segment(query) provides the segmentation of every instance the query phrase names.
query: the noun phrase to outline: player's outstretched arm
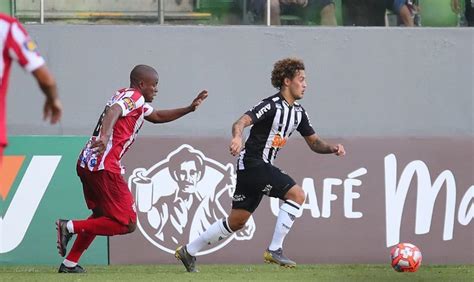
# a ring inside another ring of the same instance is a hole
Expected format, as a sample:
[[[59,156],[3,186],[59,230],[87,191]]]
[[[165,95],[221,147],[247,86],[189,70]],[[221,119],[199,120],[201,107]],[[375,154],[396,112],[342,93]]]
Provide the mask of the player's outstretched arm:
[[[62,115],[63,108],[60,100],[58,96],[57,88],[56,83],[54,78],[45,65],[43,65],[37,69],[32,73],[46,97],[46,100],[43,109],[43,120],[50,120],[51,124],[55,124],[61,119]]]
[[[207,98],[208,94],[207,90],[202,90],[188,107],[180,108],[165,110],[155,110],[149,115],[144,117],[146,120],[153,123],[163,123],[170,122],[179,118],[191,112],[195,111],[206,98]]]
[[[338,156],[344,156],[345,154],[345,150],[342,144],[332,145],[327,143],[323,140],[316,134],[313,134],[309,136],[305,136],[304,138],[311,150],[317,153],[324,154],[334,154]]]
[[[235,121],[232,127],[232,138],[231,143],[229,148],[232,155],[235,156],[239,154],[242,148],[242,133],[245,127],[249,126],[252,124],[252,120],[250,116],[246,114],[242,115],[236,122]]]

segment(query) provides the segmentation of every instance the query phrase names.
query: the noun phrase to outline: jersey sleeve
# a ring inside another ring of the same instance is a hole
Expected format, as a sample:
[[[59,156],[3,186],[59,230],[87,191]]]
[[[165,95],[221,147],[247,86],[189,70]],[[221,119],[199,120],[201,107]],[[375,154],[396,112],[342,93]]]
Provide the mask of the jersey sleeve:
[[[297,131],[304,137],[309,136],[314,134],[315,132],[310,121],[310,119],[306,111],[303,109],[301,122],[300,123],[297,128]]]
[[[118,104],[122,109],[122,116],[127,116],[133,112],[133,111],[142,107],[145,103],[144,97],[138,92],[135,92],[131,95],[126,95],[115,101],[114,104]]]
[[[144,106],[144,116],[149,116],[153,111],[154,110],[152,106],[147,103],[145,103]]]
[[[270,116],[274,115],[275,109],[276,109],[275,104],[272,100],[263,100],[260,102],[244,114],[248,114],[251,118],[254,125],[255,124],[265,119]]]
[[[32,72],[44,65],[45,62],[42,56],[38,52],[36,43],[32,40],[26,31],[21,25],[18,21],[14,21],[11,25],[9,35],[7,39],[6,46],[8,50],[8,55],[13,59],[17,61],[27,72]]]

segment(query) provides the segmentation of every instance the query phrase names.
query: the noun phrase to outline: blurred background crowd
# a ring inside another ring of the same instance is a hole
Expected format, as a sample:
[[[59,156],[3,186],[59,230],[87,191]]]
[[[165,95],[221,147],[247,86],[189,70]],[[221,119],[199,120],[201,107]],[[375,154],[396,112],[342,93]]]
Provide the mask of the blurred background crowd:
[[[0,3],[0,10],[16,17],[25,23],[50,22],[73,23],[129,24],[158,23],[165,24],[204,25],[303,25],[312,26],[316,25],[331,26],[416,26],[439,27],[473,26],[474,22],[473,18],[474,0],[137,0],[131,1],[125,0],[3,0]]]

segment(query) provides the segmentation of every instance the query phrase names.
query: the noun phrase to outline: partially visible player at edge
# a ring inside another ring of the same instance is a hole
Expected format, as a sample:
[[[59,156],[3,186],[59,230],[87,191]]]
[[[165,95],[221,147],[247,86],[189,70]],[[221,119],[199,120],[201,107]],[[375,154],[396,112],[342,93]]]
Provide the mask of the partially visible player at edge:
[[[136,65],[130,73],[130,88],[121,89],[116,92],[107,103],[105,108],[91,137],[79,157],[77,165],[77,173],[82,182],[84,195],[88,208],[92,210],[92,215],[86,220],[66,220],[60,219],[56,221],[57,234],[58,238],[57,245],[60,255],[65,257],[67,245],[73,234],[78,235],[68,255],[60,266],[58,272],[63,273],[80,273],[85,271],[78,263],[81,256],[97,235],[108,236],[130,233],[135,230],[137,218],[134,206],[134,199],[123,177],[124,169],[121,163],[121,159],[133,143],[138,132],[145,120],[154,123],[166,123],[177,119],[191,112],[195,111],[208,95],[206,90],[201,91],[188,107],[166,110],[155,110],[148,103],[152,102],[158,91],[158,74],[154,68],[146,65]]]
[[[46,95],[46,100],[43,109],[43,115],[45,120],[49,120],[53,124],[57,123],[60,119],[62,114],[62,105],[58,97],[56,83],[54,78],[46,66],[45,61],[37,51],[37,46],[17,19],[11,17],[0,12],[0,47],[3,55],[0,58],[0,168],[2,163],[4,149],[7,145],[6,106],[6,98],[10,73],[11,65],[13,60],[17,61],[22,68],[27,71],[32,73],[42,91]]]
[[[277,197],[284,201],[280,208],[272,240],[264,255],[264,262],[274,263],[287,267],[293,267],[297,264],[283,254],[282,247],[284,239],[293,225],[294,220],[302,214],[301,207],[305,199],[304,191],[291,177],[272,164],[278,152],[285,144],[290,135],[296,130],[303,136],[312,151],[322,154],[334,154],[338,156],[346,155],[342,144],[332,145],[325,142],[314,131],[304,108],[296,101],[302,99],[307,86],[304,63],[300,59],[286,58],[275,63],[271,78],[272,84],[275,88],[280,89],[278,93],[263,100],[247,112],[232,125],[232,139],[230,145],[230,153],[235,156],[240,154],[237,164],[237,182],[232,204],[232,209],[229,216],[214,223],[196,239],[185,246],[179,246],[175,253],[175,257],[181,260],[188,272],[197,272],[195,264],[197,253],[206,246],[224,239],[244,227],[247,221],[258,206],[263,196]],[[253,125],[244,146],[242,150],[242,133],[245,127]]]

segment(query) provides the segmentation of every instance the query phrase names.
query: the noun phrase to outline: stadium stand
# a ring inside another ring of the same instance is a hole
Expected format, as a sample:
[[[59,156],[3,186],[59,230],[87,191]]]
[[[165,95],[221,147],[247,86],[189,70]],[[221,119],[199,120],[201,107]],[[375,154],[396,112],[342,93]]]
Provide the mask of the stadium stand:
[[[148,0],[141,0],[140,5],[136,5],[136,1],[125,1],[121,0],[117,1],[107,0],[102,1],[86,0],[69,1],[65,0],[50,0],[45,2],[45,19],[48,21],[85,22],[108,21],[113,23],[128,22],[154,22],[158,21],[158,1]],[[210,19],[212,15],[207,12],[196,11],[194,6],[193,1],[169,1],[163,1],[164,7],[164,18],[167,23],[177,23],[198,24]],[[24,22],[38,21],[39,17],[40,4],[40,0],[24,0],[22,1],[16,1],[16,10],[15,15]]]
[[[134,1],[120,0],[104,0],[100,1],[90,0],[50,0],[44,1],[45,21],[57,21],[71,23],[156,23],[159,19],[158,0],[138,0]],[[215,25],[238,24],[265,24],[263,20],[258,21],[252,20],[252,15],[250,7],[251,0],[163,0],[164,6],[164,23],[169,24],[208,24]],[[431,27],[451,27],[459,25],[460,16],[451,9],[451,0],[419,0],[421,8],[421,25]],[[0,4],[0,11],[16,16],[23,22],[38,22],[40,17],[40,0],[2,0]],[[302,13],[295,14],[290,11],[280,15],[282,25],[307,25],[312,26],[321,24],[319,11],[312,9],[307,9]],[[341,26],[343,21],[341,0],[335,0],[337,24]],[[388,11],[389,26],[397,25],[395,16]],[[465,0],[460,0],[464,10]]]

